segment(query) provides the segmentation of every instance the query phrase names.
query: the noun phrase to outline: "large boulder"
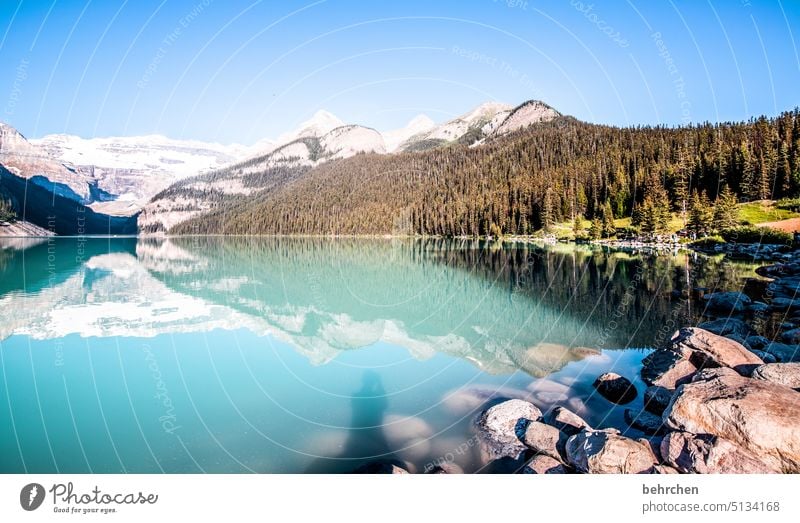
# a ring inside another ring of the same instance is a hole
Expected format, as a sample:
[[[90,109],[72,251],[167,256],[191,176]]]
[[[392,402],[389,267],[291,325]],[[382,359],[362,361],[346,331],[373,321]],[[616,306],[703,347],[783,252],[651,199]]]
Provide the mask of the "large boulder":
[[[556,407],[548,412],[544,417],[544,422],[560,430],[569,436],[576,434],[585,429],[591,430],[589,424],[579,416],[568,409],[564,407]]]
[[[665,463],[684,473],[771,473],[776,471],[750,452],[723,438],[706,434],[699,435],[682,432],[671,432],[661,440],[660,454]]]
[[[531,421],[538,421],[541,417],[541,411],[534,405],[523,400],[513,399],[496,405],[483,412],[477,419],[476,427],[478,436],[484,456],[487,461],[505,458],[518,459],[527,448],[520,438]]]
[[[752,300],[743,293],[733,291],[731,292],[717,292],[704,295],[703,298],[706,302],[706,306],[709,310],[728,313],[735,312],[744,312],[750,304]]]
[[[800,472],[800,393],[781,385],[731,374],[723,374],[715,378],[683,385],[679,388],[663,416],[666,423],[672,429],[694,433],[714,435],[727,440],[759,457],[771,467],[778,470]]]
[[[786,331],[781,334],[781,340],[788,344],[796,344],[800,343],[800,328],[792,328]]]
[[[642,473],[649,472],[655,463],[653,453],[648,446],[638,441],[623,436],[613,429],[587,430],[570,437],[566,446],[566,450],[569,463],[582,473]]]
[[[800,363],[773,363],[759,366],[753,372],[751,376],[754,379],[766,381],[785,386],[800,392]]]
[[[750,372],[754,366],[763,364],[762,360],[742,345],[732,340],[699,328],[683,328],[676,332],[671,339],[671,350],[679,354],[685,355],[696,368],[711,367],[729,367],[741,372]]]
[[[612,372],[608,372],[601,375],[594,381],[593,385],[600,395],[612,402],[618,404],[625,404],[629,403],[635,399],[637,395],[637,391],[630,380],[618,374]]]
[[[536,453],[548,456],[556,460],[562,461],[567,435],[554,427],[538,421],[534,421],[529,423],[521,439],[526,446]]]
[[[559,461],[549,456],[543,455],[537,455],[532,458],[523,468],[522,472],[528,474],[564,474],[569,473],[568,469]]]

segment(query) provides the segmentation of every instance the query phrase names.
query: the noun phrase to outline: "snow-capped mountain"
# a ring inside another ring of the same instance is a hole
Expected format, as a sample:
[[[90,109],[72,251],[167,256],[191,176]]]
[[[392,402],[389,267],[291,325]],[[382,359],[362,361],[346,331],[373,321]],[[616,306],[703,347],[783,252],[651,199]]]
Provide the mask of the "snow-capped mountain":
[[[398,146],[396,150],[421,150],[439,146],[448,143],[461,141],[468,146],[484,138],[494,131],[512,111],[513,107],[507,104],[496,102],[486,102],[471,111],[426,131],[413,135]]]
[[[523,128],[538,123],[550,121],[560,116],[560,113],[548,105],[540,101],[533,100],[524,103],[516,108],[498,125],[493,130],[487,134],[503,135]]]
[[[0,123],[0,196],[10,201],[20,220],[60,234],[127,234],[136,232],[136,219],[131,217],[139,210],[127,203],[114,201],[113,197],[100,188],[91,171],[63,163],[49,156],[45,150],[31,143],[13,127]]]
[[[424,114],[420,114],[413,118],[405,127],[398,129],[384,132],[383,136],[386,152],[394,152],[399,149],[401,145],[414,136],[429,132],[436,127],[436,123],[431,118]]]
[[[247,149],[240,145],[224,145],[195,141],[170,139],[159,135],[84,139],[76,136],[61,134],[54,134],[30,141],[57,160],[80,168],[90,174],[100,189],[112,196],[115,200],[131,202],[138,207],[142,206],[155,194],[181,179],[225,166],[241,158]]]

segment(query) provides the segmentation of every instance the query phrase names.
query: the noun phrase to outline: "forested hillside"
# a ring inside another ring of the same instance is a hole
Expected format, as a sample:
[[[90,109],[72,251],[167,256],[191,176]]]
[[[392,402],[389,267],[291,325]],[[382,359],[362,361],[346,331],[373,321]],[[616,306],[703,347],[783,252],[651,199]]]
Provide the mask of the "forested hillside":
[[[657,232],[670,212],[689,213],[693,201],[709,205],[722,194],[744,201],[797,196],[800,191],[800,113],[795,110],[770,119],[764,117],[744,123],[710,124],[678,128],[654,127],[619,128],[589,124],[565,116],[474,147],[455,145],[424,151],[389,155],[365,154],[323,164],[299,176],[288,176],[259,193],[228,201],[207,213],[175,226],[170,232],[181,234],[412,234],[455,236],[530,234],[556,223],[580,217],[603,220],[633,216],[635,225]]]

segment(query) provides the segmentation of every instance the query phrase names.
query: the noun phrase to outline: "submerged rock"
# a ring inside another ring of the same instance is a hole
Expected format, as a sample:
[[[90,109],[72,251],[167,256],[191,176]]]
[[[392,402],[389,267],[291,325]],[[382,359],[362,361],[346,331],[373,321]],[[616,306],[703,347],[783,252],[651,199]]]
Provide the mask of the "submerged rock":
[[[770,342],[763,348],[764,352],[771,354],[775,357],[777,361],[785,363],[790,362],[796,362],[800,361],[800,346],[796,345],[789,345],[778,342]]]
[[[759,366],[754,371],[751,376],[754,379],[766,381],[785,386],[800,392],[800,363],[772,363]]]
[[[547,413],[544,418],[545,423],[555,427],[569,436],[576,434],[585,429],[592,430],[588,423],[575,413],[563,407],[556,407]]]
[[[566,446],[566,450],[569,463],[582,473],[609,473],[613,474],[628,473],[642,473],[647,472],[655,465],[654,455],[648,446],[638,441],[622,436],[614,429],[584,431],[570,437]]]
[[[528,424],[541,418],[541,411],[531,403],[517,399],[512,399],[496,405],[483,412],[479,417],[476,424],[477,432],[485,460],[490,461],[508,457],[515,460],[527,449],[520,438]]]
[[[626,378],[617,374],[609,372],[601,375],[594,381],[593,386],[603,397],[612,402],[618,404],[625,404],[629,403],[635,399],[637,395],[637,390],[630,381]]]
[[[458,465],[454,463],[450,462],[443,462],[430,467],[425,470],[425,474],[463,474],[464,472],[462,468]]]
[[[771,473],[776,471],[760,460],[753,454],[720,437],[705,434],[697,435],[684,432],[672,432],[663,438],[661,445],[661,455],[665,463],[684,473]]]
[[[661,417],[646,411],[634,411],[630,409],[626,409],[624,413],[624,419],[630,426],[639,430],[649,435],[656,435],[662,433],[664,428],[664,425]]]
[[[645,410],[658,416],[661,416],[671,400],[674,390],[670,390],[659,386],[649,386],[644,393],[644,406]]]
[[[784,386],[760,380],[725,374],[706,381],[699,381],[681,386],[662,417],[670,428],[697,434],[709,434],[725,439],[757,456],[775,470],[800,471],[800,393]]]
[[[732,318],[722,318],[704,322],[697,327],[721,336],[728,336],[732,334],[745,338],[753,332],[753,329],[746,323],[740,319]]]
[[[750,304],[752,300],[747,296],[740,292],[730,291],[732,292],[717,292],[704,295],[703,298],[706,302],[706,305],[709,310],[728,313],[733,312],[743,312]]]
[[[522,471],[523,473],[532,474],[565,474],[569,472],[567,468],[559,461],[549,456],[543,455],[537,455],[528,462],[524,467]]]

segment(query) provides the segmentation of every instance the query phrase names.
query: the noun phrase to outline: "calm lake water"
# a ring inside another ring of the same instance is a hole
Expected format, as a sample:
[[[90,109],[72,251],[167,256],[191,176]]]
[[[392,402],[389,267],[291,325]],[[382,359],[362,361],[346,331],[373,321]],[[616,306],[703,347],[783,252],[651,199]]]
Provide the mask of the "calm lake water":
[[[183,472],[346,472],[374,459],[397,460],[418,471],[439,460],[453,461],[468,472],[487,470],[471,428],[477,412],[504,398],[525,398],[544,410],[564,404],[598,427],[622,425],[622,410],[593,393],[592,380],[603,371],[614,370],[637,383],[641,359],[680,326],[696,323],[702,312],[695,301],[671,297],[672,291],[698,285],[731,290],[753,275],[751,266],[684,252],[674,254],[610,251],[588,246],[497,245],[468,241],[195,238],[162,240],[60,238],[49,240],[1,240],[0,266],[0,472],[52,473]],[[630,407],[641,407],[641,395]]]

